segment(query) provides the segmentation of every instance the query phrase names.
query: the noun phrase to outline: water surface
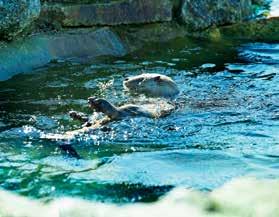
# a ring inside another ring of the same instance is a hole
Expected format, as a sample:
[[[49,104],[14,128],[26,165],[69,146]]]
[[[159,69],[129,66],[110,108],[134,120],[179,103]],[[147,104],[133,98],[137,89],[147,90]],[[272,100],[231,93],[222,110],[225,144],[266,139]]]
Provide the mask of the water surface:
[[[187,39],[178,39],[168,43],[150,46],[134,54],[121,58],[100,58],[90,64],[82,64],[71,62],[54,63],[27,74],[18,75],[7,81],[0,83],[0,187],[22,194],[46,200],[62,196],[74,196],[100,201],[121,202],[150,201],[154,200],[175,186],[179,186],[209,191],[216,188],[235,177],[254,176],[261,178],[279,178],[279,152],[279,44],[217,42],[199,41]],[[86,103],[87,96],[103,97],[118,105],[129,103],[141,104],[146,101],[157,101],[143,96],[132,96],[123,90],[122,82],[125,77],[140,74],[142,71],[160,73],[170,76],[177,82],[181,92],[176,101],[179,106],[177,110],[167,117],[159,119],[138,118],[116,122],[109,124],[110,130],[106,131],[98,130],[90,135],[86,134],[72,141],[57,141],[42,139],[42,135],[53,133],[62,134],[67,131],[80,128],[80,123],[71,120],[66,113],[72,109],[91,113]],[[76,159],[66,155],[57,145],[70,143],[83,158]]]

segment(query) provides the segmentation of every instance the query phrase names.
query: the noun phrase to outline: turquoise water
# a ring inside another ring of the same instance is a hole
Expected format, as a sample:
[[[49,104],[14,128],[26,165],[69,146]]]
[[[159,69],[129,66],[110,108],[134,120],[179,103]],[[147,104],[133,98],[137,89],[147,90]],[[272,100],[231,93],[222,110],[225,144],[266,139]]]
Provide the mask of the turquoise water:
[[[138,52],[122,58],[100,58],[89,64],[63,62],[50,64],[46,67],[29,73],[16,76],[0,84],[0,184],[1,188],[17,192],[23,195],[48,200],[63,196],[74,196],[93,200],[119,203],[139,201],[152,201],[176,186],[210,191],[236,177],[253,176],[260,178],[279,178],[279,155],[279,44],[247,44],[239,42],[213,42],[185,39],[178,39],[168,43],[149,46]],[[180,107],[168,117],[157,119],[138,118],[110,123],[108,131],[97,130],[89,135],[85,134],[74,140],[66,141],[42,139],[42,135],[53,133],[62,134],[69,130],[78,129],[80,124],[69,119],[67,112],[72,109],[90,113],[86,99],[91,95],[107,98],[112,102],[121,105],[129,102],[141,104],[145,101],[157,101],[143,96],[132,96],[123,90],[122,82],[125,77],[138,74],[142,71],[160,73],[170,76],[178,83],[181,93],[176,100]],[[57,145],[66,143],[73,146],[82,158],[76,159],[66,155]]]

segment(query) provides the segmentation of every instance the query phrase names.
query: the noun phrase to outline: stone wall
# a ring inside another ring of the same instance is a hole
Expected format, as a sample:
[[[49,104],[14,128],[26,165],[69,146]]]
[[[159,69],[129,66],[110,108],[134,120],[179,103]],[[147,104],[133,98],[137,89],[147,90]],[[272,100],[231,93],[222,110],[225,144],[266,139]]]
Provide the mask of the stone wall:
[[[5,80],[18,73],[29,71],[42,66],[54,60],[61,59],[65,60],[75,58],[95,57],[103,55],[121,56],[140,49],[147,43],[164,42],[175,38],[188,36],[201,37],[212,40],[219,40],[223,38],[265,41],[279,41],[279,16],[261,20],[253,20],[252,0],[40,0],[0,0],[0,80]],[[23,39],[22,33],[37,33]],[[16,39],[12,42],[1,42],[1,39],[8,40]]]
[[[211,27],[220,26],[242,22],[253,18],[253,4],[265,4],[265,0],[0,0],[0,38],[5,39],[12,39],[27,29],[29,33],[33,31],[41,31],[60,30],[72,28],[94,28],[102,26],[110,26],[137,25],[141,29],[145,24],[154,23],[162,23],[174,21],[182,26],[190,33],[194,31],[201,31]]]
[[[142,24],[158,22],[168,22],[172,20],[175,20],[192,30],[201,30],[209,27],[213,25],[220,25],[242,21],[248,19],[252,14],[252,5],[251,0],[172,0],[86,0],[81,0],[77,1],[69,0],[44,0],[43,4],[41,20],[47,20],[49,23],[58,22],[61,27],[82,27],[122,25],[123,24]]]

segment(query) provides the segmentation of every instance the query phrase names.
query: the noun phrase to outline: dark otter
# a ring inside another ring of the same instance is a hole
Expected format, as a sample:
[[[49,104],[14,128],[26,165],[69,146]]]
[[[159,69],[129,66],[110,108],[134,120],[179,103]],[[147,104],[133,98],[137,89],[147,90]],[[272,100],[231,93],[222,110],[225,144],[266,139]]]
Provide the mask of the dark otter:
[[[177,84],[169,77],[164,75],[153,73],[144,73],[142,74],[137,76],[129,77],[131,78],[126,78],[124,82],[123,83],[124,87],[130,91],[131,93],[140,94],[144,94],[153,97],[162,97],[171,98],[179,94],[179,90]]]
[[[102,119],[97,121],[94,124],[89,122],[89,117],[82,113],[74,111],[70,111],[69,114],[72,118],[80,121],[86,124],[80,129],[72,131],[69,131],[62,135],[56,134],[46,134],[43,138],[59,140],[60,139],[65,140],[69,140],[73,139],[78,135],[91,132],[96,129],[100,129],[104,128],[106,131],[110,128],[105,127],[104,125],[114,120],[118,120],[126,118],[139,116],[144,117],[153,118],[157,118],[169,115],[175,108],[174,106],[164,101],[157,100],[156,103],[141,105],[143,106],[133,105],[126,105],[117,107],[106,100],[101,98],[89,97],[88,100],[89,107],[93,109],[97,112],[101,112],[107,116]],[[60,145],[60,149],[64,151],[68,155],[72,157],[81,158],[80,157],[74,148],[70,145],[66,144],[67,145]]]
[[[101,112],[105,114],[109,119],[113,120],[122,119],[128,117],[132,117],[139,116],[151,118],[158,118],[170,114],[174,109],[173,105],[167,104],[163,105],[161,101],[161,103],[156,105],[152,104],[139,106],[137,105],[126,105],[119,107],[114,106],[114,105],[107,101],[108,100],[93,97],[89,97],[88,100],[89,106],[97,112]]]
[[[95,123],[90,123],[88,120],[90,119],[85,114],[73,111],[70,112],[70,116],[75,119],[85,123],[81,129],[66,132],[64,135],[50,134],[47,137],[51,139],[53,138],[60,139],[71,139],[80,134],[87,133],[95,129],[99,129],[107,131],[110,128],[105,127],[106,124],[112,121],[132,117],[142,117],[155,118],[164,117],[170,114],[175,108],[175,106],[163,100],[162,101],[158,100],[154,103],[145,104],[140,106],[136,105],[126,105],[117,107],[111,103],[104,99],[92,97],[89,97],[88,100],[89,107],[93,109],[97,112],[103,113],[106,117],[96,121]]]

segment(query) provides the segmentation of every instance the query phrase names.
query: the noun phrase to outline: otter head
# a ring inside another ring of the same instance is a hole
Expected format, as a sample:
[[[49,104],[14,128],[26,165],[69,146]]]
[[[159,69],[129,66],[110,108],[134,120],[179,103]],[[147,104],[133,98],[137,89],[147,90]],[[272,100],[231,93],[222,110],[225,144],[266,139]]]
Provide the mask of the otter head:
[[[69,114],[70,117],[74,119],[75,119],[79,116],[78,115],[76,111],[70,111]]]
[[[149,96],[158,97],[172,97],[178,94],[179,92],[178,88],[175,82],[170,78],[164,75],[152,73],[145,73],[140,75],[128,78],[123,82],[124,87],[130,91],[130,92],[138,94],[145,94]]]
[[[116,107],[114,107],[111,103],[106,100],[101,98],[89,97],[88,100],[89,107],[93,109],[97,112],[101,112],[110,117],[114,116],[116,112],[117,113],[118,112]]]

